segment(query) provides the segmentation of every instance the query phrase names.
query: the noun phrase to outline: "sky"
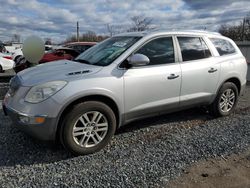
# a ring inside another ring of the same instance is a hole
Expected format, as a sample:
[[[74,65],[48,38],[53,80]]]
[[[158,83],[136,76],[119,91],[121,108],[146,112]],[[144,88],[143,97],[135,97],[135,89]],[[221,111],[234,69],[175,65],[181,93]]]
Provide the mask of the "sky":
[[[209,0],[124,0],[59,0],[55,1],[51,0],[0,0],[0,40],[5,41],[10,40],[14,34],[20,35],[22,40],[31,35],[37,35],[43,38],[51,38],[53,42],[59,42],[63,41],[68,37],[76,33],[76,23],[78,20],[80,27],[80,34],[89,31],[93,31],[99,34],[104,34],[108,35],[107,24],[117,26],[128,27],[131,22],[130,18],[134,16],[142,16],[152,18],[152,23],[154,27],[160,30],[197,29],[204,29],[213,31],[217,31],[221,24],[239,24],[250,11],[250,0],[219,0],[215,1]]]

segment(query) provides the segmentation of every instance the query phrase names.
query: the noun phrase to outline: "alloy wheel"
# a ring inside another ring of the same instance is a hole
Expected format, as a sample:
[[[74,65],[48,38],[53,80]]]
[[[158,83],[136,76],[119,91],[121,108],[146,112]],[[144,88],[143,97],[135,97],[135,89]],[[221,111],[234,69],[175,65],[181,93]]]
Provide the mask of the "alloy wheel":
[[[221,96],[219,104],[220,110],[225,113],[225,112],[229,112],[233,107],[235,103],[235,94],[234,90],[230,89],[226,89]]]
[[[108,123],[107,119],[103,113],[96,111],[89,111],[80,116],[76,121],[73,127],[72,135],[74,140],[78,145],[82,147],[87,148],[93,147],[99,144],[105,137],[108,131]]]

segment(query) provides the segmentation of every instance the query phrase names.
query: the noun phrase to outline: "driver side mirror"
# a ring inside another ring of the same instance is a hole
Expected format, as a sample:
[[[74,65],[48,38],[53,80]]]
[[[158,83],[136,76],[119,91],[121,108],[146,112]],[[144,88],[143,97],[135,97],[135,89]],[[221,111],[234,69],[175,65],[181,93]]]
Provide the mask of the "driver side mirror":
[[[150,61],[148,57],[142,54],[134,54],[128,58],[128,63],[132,66],[141,66],[146,65],[150,63]]]

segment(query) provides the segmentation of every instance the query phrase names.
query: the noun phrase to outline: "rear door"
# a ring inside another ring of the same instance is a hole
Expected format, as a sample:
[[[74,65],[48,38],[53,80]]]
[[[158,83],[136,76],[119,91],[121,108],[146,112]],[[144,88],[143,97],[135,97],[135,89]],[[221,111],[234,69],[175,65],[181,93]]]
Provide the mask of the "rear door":
[[[200,104],[205,103],[209,103],[216,92],[217,85],[219,80],[220,65],[212,55],[212,53],[209,49],[203,37],[189,36],[177,36],[177,40],[179,45],[181,72],[182,70],[182,81],[180,99],[180,105],[182,106]]]
[[[146,55],[150,60],[149,64],[145,66],[133,67],[126,70],[124,74],[124,88],[126,120],[129,120],[139,118],[143,116],[148,116],[152,115],[156,113],[163,113],[173,108],[177,108],[179,104],[179,100],[181,80],[181,72],[179,63],[175,59],[176,55],[174,49],[174,45],[172,37],[161,37],[149,41],[135,52]]]

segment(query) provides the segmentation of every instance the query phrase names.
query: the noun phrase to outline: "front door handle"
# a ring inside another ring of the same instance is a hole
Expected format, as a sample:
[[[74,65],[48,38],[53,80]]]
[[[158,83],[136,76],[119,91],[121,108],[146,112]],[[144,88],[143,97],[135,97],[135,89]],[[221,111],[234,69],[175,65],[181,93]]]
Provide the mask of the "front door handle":
[[[210,68],[208,71],[208,73],[212,73],[217,71],[218,70],[214,68]]]
[[[172,79],[178,78],[179,76],[180,75],[170,74],[170,76],[166,77],[171,80]]]

